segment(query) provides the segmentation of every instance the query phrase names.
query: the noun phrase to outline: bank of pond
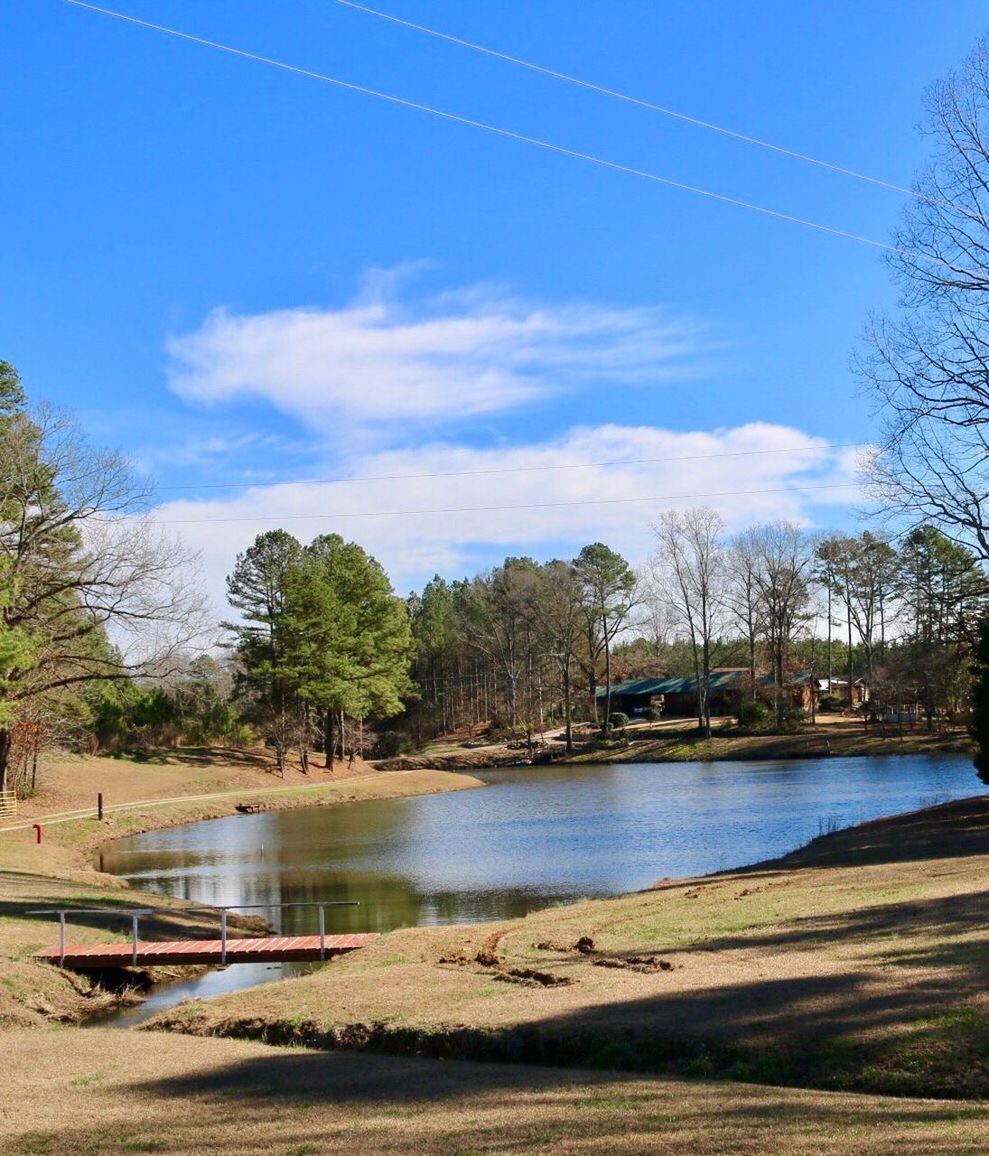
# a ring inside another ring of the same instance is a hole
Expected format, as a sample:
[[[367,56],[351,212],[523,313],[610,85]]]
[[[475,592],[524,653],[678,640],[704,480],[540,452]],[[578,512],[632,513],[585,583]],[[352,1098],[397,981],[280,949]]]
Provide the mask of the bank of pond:
[[[778,856],[824,833],[884,815],[896,814],[981,793],[969,758],[955,755],[717,763],[617,764],[523,767],[479,773],[487,789],[245,815],[150,832],[111,844],[99,853],[96,866],[123,877],[139,890],[215,905],[271,904],[270,925],[283,935],[312,933],[317,919],[314,907],[285,905],[347,900],[359,906],[330,908],[328,931],[383,931],[403,927],[518,918],[541,907],[585,897],[605,897],[645,888],[662,878],[701,875]],[[138,1015],[148,1014],[189,995],[205,996],[293,974],[300,965],[244,965],[160,991]]]

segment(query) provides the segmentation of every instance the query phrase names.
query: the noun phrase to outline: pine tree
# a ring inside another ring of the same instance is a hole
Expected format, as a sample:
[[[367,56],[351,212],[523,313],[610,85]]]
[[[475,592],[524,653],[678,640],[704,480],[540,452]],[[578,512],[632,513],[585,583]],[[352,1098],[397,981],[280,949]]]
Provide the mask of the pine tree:
[[[979,621],[977,642],[974,650],[972,700],[972,716],[971,733],[977,747],[974,759],[974,764],[979,777],[983,783],[989,784],[989,618],[984,617]]]

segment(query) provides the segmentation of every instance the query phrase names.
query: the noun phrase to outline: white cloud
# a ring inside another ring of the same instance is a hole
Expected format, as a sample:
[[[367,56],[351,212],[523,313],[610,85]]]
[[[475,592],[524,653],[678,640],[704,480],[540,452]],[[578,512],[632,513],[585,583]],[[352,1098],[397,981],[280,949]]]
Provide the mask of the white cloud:
[[[842,508],[860,500],[852,456],[794,428],[753,422],[737,428],[683,433],[647,426],[578,427],[551,441],[492,450],[448,443],[374,453],[351,464],[349,481],[327,485],[312,483],[251,487],[235,497],[167,503],[156,512],[161,521],[174,522],[186,540],[203,551],[210,592],[222,614],[224,581],[236,557],[260,532],[280,525],[304,541],[331,531],[359,542],[381,562],[401,593],[420,586],[436,571],[449,578],[468,575],[513,553],[526,552],[540,559],[572,556],[585,543],[601,539],[638,564],[652,552],[650,524],[665,507],[708,504],[719,511],[732,531],[760,521],[787,519],[806,525],[818,524],[824,506]]]
[[[601,382],[633,384],[688,377],[698,373],[697,359],[710,353],[696,325],[657,308],[611,309],[589,304],[539,306],[479,285],[434,297],[412,308],[394,296],[395,277],[382,272],[347,306],[337,309],[293,308],[245,316],[215,309],[196,331],[171,337],[166,345],[173,362],[169,376],[171,388],[184,399],[204,404],[228,403],[241,398],[259,398],[321,431],[339,430],[340,424],[380,425],[414,421],[453,422],[517,408],[532,402]]]

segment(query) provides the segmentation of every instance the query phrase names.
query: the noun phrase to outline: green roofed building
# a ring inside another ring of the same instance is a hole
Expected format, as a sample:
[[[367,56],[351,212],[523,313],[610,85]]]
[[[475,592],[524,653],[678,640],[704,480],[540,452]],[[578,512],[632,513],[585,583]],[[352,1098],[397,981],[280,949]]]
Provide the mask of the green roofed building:
[[[622,711],[632,718],[651,708],[661,714],[677,717],[689,717],[697,711],[697,678],[690,676],[661,679],[635,679],[613,684],[611,690],[612,711]],[[711,671],[709,689],[712,714],[737,716],[743,698],[749,695],[749,672],[746,667]],[[816,694],[815,681],[809,672],[800,672],[786,679],[784,693],[790,705],[810,708],[810,694]],[[775,696],[772,676],[759,675],[756,681],[756,692],[759,697],[769,701]],[[606,689],[598,686],[595,696],[602,701],[606,695]]]

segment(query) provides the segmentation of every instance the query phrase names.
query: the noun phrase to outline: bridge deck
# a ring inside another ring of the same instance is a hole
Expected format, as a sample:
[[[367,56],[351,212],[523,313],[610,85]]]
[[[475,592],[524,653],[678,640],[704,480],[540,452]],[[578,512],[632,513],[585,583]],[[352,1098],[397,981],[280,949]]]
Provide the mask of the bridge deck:
[[[171,965],[220,965],[223,961],[223,941],[202,939],[155,942],[121,943],[106,945],[68,945],[63,952],[55,948],[35,953],[35,957],[70,967],[82,968]],[[319,935],[302,936],[271,936],[256,938],[227,938],[225,964],[240,963],[316,961],[321,959],[321,941]],[[364,947],[380,937],[376,932],[339,935],[326,935],[323,940],[326,959]]]

